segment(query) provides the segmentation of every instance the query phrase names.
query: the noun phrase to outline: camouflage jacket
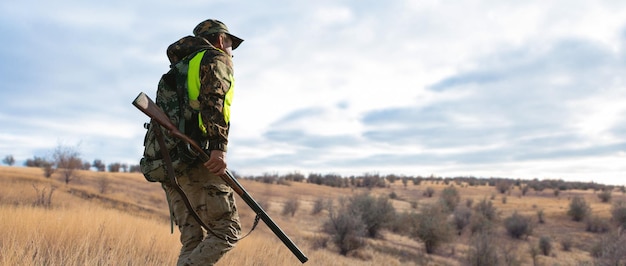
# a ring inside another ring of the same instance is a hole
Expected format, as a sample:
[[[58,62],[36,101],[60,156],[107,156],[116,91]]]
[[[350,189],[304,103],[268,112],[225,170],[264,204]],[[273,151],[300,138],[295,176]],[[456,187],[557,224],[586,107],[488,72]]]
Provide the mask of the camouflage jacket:
[[[170,45],[166,51],[172,68],[177,67],[186,74],[187,69],[181,69],[188,67],[189,59],[202,50],[206,51],[200,62],[199,73],[200,86],[197,102],[190,104],[186,98],[187,109],[184,114],[187,126],[186,134],[198,127],[205,130],[198,141],[208,140],[208,149],[227,151],[228,137],[230,125],[230,102],[234,88],[233,67],[231,57],[201,38],[190,36],[186,36]],[[200,113],[200,119],[194,116],[194,109]],[[181,120],[177,117],[169,117],[176,123]],[[172,112],[165,111],[172,116],[179,116]],[[157,104],[159,104],[159,95],[157,95]],[[183,90],[187,93],[187,87]]]

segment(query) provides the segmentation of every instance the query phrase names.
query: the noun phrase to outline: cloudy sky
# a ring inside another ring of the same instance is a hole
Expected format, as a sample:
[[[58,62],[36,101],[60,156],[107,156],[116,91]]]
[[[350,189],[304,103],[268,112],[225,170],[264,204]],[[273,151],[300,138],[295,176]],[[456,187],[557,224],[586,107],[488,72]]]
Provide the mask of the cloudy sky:
[[[0,156],[13,155],[20,165],[28,158],[48,156],[58,145],[77,146],[83,160],[137,164],[142,152],[143,124],[149,119],[130,104],[141,90],[154,98],[157,80],[169,68],[165,50],[169,44],[186,35],[203,19],[216,18],[226,23],[233,33],[246,40],[235,52],[236,91],[232,109],[232,124],[228,157],[230,169],[246,175],[295,172],[352,175],[368,173],[411,175],[548,178],[626,185],[626,1],[578,0],[559,1],[427,0],[384,1],[358,0],[336,1],[196,1],[57,1],[9,0],[0,2],[0,125]]]

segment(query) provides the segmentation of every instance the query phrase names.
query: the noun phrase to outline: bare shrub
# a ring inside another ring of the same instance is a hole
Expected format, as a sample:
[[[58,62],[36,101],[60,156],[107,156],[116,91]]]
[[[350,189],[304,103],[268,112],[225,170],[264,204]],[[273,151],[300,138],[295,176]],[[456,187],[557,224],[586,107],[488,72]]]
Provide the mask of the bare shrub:
[[[49,178],[52,176],[55,171],[54,164],[50,162],[45,162],[42,167],[44,172],[44,177]]]
[[[312,211],[312,215],[315,215],[323,211],[324,210],[329,209],[332,204],[332,199],[319,198],[315,200]]]
[[[361,194],[351,197],[348,201],[348,207],[350,210],[354,210],[355,214],[359,215],[366,228],[367,237],[375,238],[379,235],[379,231],[389,225],[395,216],[395,210],[388,197],[381,196],[376,198],[368,194]]]
[[[296,212],[299,207],[300,203],[298,199],[296,198],[292,198],[286,201],[283,207],[282,214],[283,215],[287,216],[288,215],[292,217],[294,216]]]
[[[474,234],[483,232],[488,231],[492,231],[494,228],[495,222],[491,220],[490,220],[481,213],[479,212],[474,212],[471,217],[470,220],[469,228],[472,235]]]
[[[276,184],[281,185],[290,186],[292,185],[290,181],[287,179],[283,177],[280,177],[276,180]]]
[[[514,266],[518,266],[522,265],[522,261],[519,257],[516,252],[518,248],[517,245],[502,243],[498,242],[496,236],[498,235],[493,231],[483,231],[472,236],[469,243],[469,247],[465,264],[463,265],[476,266],[497,266],[501,265]]]
[[[502,194],[506,193],[510,188],[511,187],[511,183],[510,182],[505,180],[501,180],[501,181],[496,182],[495,186],[497,191],[501,193]]]
[[[567,214],[571,217],[573,221],[581,221],[587,217],[591,210],[589,206],[583,198],[579,196],[576,196],[571,200]]]
[[[482,214],[485,218],[491,221],[495,221],[498,218],[497,209],[494,207],[492,202],[487,200],[488,199],[484,199],[479,202],[479,203],[475,205],[474,210],[478,213]]]
[[[504,219],[504,225],[509,235],[514,238],[519,239],[524,236],[528,236],[532,234],[532,229],[533,231],[531,219],[528,217],[523,216],[519,214],[516,211],[510,216]]]
[[[472,213],[471,209],[467,207],[462,206],[458,206],[453,213],[453,222],[457,230],[458,235],[461,235],[463,230],[466,226],[470,224]]]
[[[431,197],[435,194],[435,190],[431,187],[427,187],[425,191],[423,192],[423,196],[430,197]]]
[[[483,231],[479,233],[472,236],[468,252],[467,261],[468,265],[473,266],[495,266],[500,265],[498,259],[497,248],[498,244],[497,244],[492,232],[488,231]]]
[[[604,218],[595,215],[586,219],[586,231],[596,233],[601,233],[608,232],[610,229],[610,223],[608,219]]]
[[[532,244],[529,244],[529,253],[531,257],[532,261],[532,264],[535,266],[539,265],[538,257],[540,254],[540,249],[536,246]]]
[[[33,206],[38,206],[46,208],[50,208],[52,205],[52,197],[54,190],[55,192],[56,187],[52,186],[49,187],[49,189],[45,188],[45,187],[40,189],[37,185],[32,185],[35,190],[36,196],[36,198],[33,204]]]
[[[312,240],[312,245],[313,249],[324,249],[328,247],[329,237],[325,235],[315,235]]]
[[[537,212],[538,223],[542,224],[545,223],[545,217],[543,209],[539,210]]]
[[[604,190],[596,195],[598,196],[598,198],[602,201],[600,202],[606,203],[610,202],[612,195],[611,196],[611,191],[607,189],[608,190]]]
[[[473,199],[471,198],[467,198],[465,203],[466,207],[471,208],[473,204]]]
[[[392,191],[389,195],[389,198],[392,199],[397,199],[398,197],[397,193],[394,192],[396,191]]]
[[[596,265],[623,265],[626,261],[626,236],[622,234],[618,233],[610,233],[605,235],[590,249],[591,256],[595,258]]]
[[[539,248],[543,255],[545,256],[549,256],[551,252],[552,247],[551,238],[547,236],[541,236],[539,240]]]
[[[561,238],[560,244],[561,242],[561,247],[563,251],[571,251],[572,245],[573,247],[573,242],[571,238],[570,237],[566,237],[562,239]]]
[[[523,259],[518,256],[517,251],[519,247],[517,245],[513,244],[500,244],[499,246],[499,250],[501,255],[498,259],[504,263],[501,264],[505,265],[510,266],[519,266],[523,265]]]
[[[337,246],[340,254],[345,256],[351,251],[356,250],[365,246],[365,242],[362,238],[365,234],[365,225],[362,221],[359,214],[358,216],[348,208],[342,207],[336,214],[332,207],[329,213],[329,220],[324,223],[323,227],[325,232],[329,234],[333,243]]]
[[[107,192],[108,192],[111,182],[111,180],[105,175],[99,175],[97,181],[97,185],[100,193],[103,194]]]
[[[454,187],[450,186],[443,189],[440,196],[440,200],[444,207],[444,211],[448,212],[452,212],[460,202],[460,196],[458,190]]]
[[[522,196],[524,196],[528,193],[529,189],[529,186],[527,185],[525,185],[521,187],[521,192]]]
[[[399,234],[410,234],[413,226],[417,220],[416,216],[417,216],[413,211],[411,212],[406,212],[406,211],[402,213],[398,213],[393,220],[393,222],[389,225],[389,229],[393,232]]]
[[[626,202],[622,200],[621,200],[614,202],[614,203],[611,210],[611,214],[613,219],[617,224],[623,228],[626,228]]]
[[[432,254],[440,244],[450,241],[452,237],[452,229],[449,223],[446,222],[446,215],[439,204],[433,205],[425,205],[418,217],[417,225],[413,236],[423,242],[425,246],[426,253]]]

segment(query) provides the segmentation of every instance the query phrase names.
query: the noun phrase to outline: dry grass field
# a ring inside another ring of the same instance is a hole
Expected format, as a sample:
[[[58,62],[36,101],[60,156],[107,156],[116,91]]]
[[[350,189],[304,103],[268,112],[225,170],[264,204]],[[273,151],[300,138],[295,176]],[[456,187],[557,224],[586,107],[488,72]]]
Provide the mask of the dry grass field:
[[[171,235],[168,212],[164,194],[159,185],[145,181],[141,174],[77,171],[77,177],[68,184],[63,183],[60,177],[44,178],[41,168],[0,167],[0,265],[174,265],[180,248],[177,229]],[[397,197],[392,202],[398,213],[416,211],[422,206],[439,200],[438,193],[449,185],[424,182],[418,186],[410,183],[405,187],[399,180],[385,188],[365,189],[339,188],[303,183],[291,183],[287,186],[240,180],[242,184],[308,257],[307,265],[464,265],[471,241],[470,232],[465,232],[439,247],[434,254],[426,254],[423,243],[409,237],[384,231],[381,239],[367,239],[366,247],[349,256],[341,256],[332,244],[320,249],[319,239],[325,236],[320,227],[328,218],[327,211],[312,215],[314,201],[321,198],[334,200],[365,192],[378,196],[388,196],[393,192]],[[485,199],[493,203],[502,218],[516,212],[532,218],[534,229],[529,238],[512,239],[501,224],[496,231],[498,247],[518,259],[518,265],[595,265],[590,253],[592,247],[604,234],[587,232],[585,222],[573,222],[567,214],[571,198],[581,195],[589,204],[595,216],[611,218],[611,203],[602,203],[593,190],[583,191],[571,190],[563,191],[556,197],[552,191],[529,191],[524,197],[518,188],[501,195],[493,186],[455,186],[461,195],[461,205],[470,199],[475,203]],[[220,261],[218,265],[299,265],[299,262],[261,221],[256,230]],[[538,255],[534,261],[529,250],[543,235],[552,238],[552,252],[549,256]],[[245,233],[251,228],[255,216],[240,198],[238,202]],[[284,203],[295,198],[301,203],[293,217],[281,214]],[[435,189],[435,197],[425,197],[422,192],[428,187]],[[622,192],[613,192],[612,202],[626,199]],[[560,246],[565,239],[571,242],[571,250],[565,251]],[[543,211],[545,223],[537,224],[537,213]]]

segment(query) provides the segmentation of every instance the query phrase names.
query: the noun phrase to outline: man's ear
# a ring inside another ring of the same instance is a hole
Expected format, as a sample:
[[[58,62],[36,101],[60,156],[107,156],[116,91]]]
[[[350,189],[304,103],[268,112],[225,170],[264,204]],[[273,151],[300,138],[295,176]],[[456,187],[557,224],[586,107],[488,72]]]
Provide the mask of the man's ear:
[[[223,34],[219,34],[217,40],[217,44],[218,48],[223,50],[225,45],[225,35]]]

